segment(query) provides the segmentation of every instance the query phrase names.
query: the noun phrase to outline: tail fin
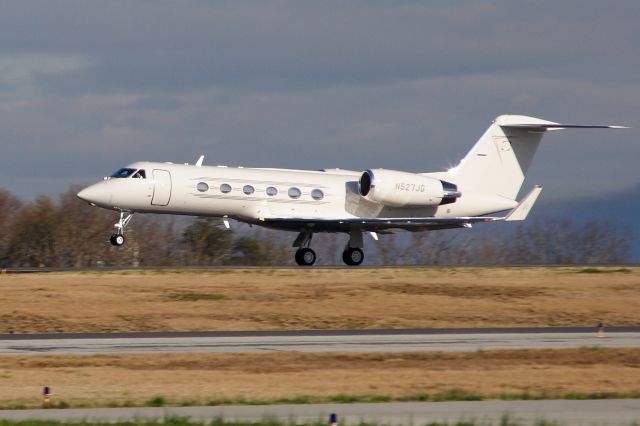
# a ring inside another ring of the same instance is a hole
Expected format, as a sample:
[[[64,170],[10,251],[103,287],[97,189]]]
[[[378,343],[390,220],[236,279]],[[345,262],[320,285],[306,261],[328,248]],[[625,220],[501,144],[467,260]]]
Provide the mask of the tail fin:
[[[449,171],[454,181],[459,187],[463,193],[470,188],[474,191],[500,196],[511,200],[515,200],[524,180],[527,171],[535,154],[543,134],[547,131],[568,128],[623,128],[619,126],[587,125],[573,125],[561,124],[532,117],[516,115],[503,115],[496,118],[492,124],[458,165]]]

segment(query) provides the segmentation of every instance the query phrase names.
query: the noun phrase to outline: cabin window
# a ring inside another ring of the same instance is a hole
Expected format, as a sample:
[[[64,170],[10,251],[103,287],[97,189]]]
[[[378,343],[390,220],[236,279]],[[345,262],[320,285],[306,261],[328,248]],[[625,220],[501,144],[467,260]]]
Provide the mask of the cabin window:
[[[200,192],[205,192],[209,190],[209,187],[207,183],[203,182],[199,182],[196,186],[196,189]]]
[[[288,193],[289,197],[295,199],[299,198],[301,196],[301,192],[299,188],[294,187],[290,187],[292,188],[289,188]]]
[[[315,200],[321,200],[324,198],[324,194],[322,190],[318,189],[315,189],[311,191],[311,197]]]
[[[111,177],[114,178],[127,178],[131,176],[136,170],[137,169],[127,168],[122,168],[112,174]]]
[[[220,191],[223,193],[227,193],[231,192],[232,189],[230,185],[225,183],[224,182],[221,186],[220,184]]]
[[[266,188],[266,191],[265,191],[268,196],[273,196],[277,195],[278,191],[277,188],[273,187],[274,186],[270,186]]]
[[[134,178],[146,179],[146,175],[145,170],[141,169],[140,169],[131,177]]]
[[[243,191],[246,195],[250,195],[254,193],[255,191],[254,187],[250,185],[246,185],[243,187]]]

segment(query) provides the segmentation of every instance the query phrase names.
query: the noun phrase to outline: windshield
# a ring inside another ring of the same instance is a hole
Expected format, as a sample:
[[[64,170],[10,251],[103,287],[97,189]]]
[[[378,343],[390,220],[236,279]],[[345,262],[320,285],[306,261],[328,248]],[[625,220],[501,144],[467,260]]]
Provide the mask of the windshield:
[[[126,178],[132,175],[136,170],[137,169],[126,168],[122,168],[117,171],[110,176],[113,178]]]

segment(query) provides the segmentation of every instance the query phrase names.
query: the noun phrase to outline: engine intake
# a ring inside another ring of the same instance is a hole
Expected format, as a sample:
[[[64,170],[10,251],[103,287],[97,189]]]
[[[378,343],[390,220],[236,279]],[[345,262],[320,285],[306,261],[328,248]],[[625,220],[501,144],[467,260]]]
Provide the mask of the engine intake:
[[[371,169],[363,172],[359,180],[359,193],[367,200],[391,207],[408,207],[435,206],[453,203],[461,195],[455,184],[419,174],[383,169]]]

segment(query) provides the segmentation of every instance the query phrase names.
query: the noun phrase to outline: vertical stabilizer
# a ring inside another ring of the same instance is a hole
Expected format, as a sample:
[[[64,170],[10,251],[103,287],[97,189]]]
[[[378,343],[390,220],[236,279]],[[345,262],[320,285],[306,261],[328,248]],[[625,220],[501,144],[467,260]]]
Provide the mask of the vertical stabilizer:
[[[463,194],[470,189],[474,192],[500,196],[511,200],[515,200],[524,180],[527,171],[545,131],[559,124],[532,117],[513,115],[502,115],[497,118],[458,165],[449,171]]]

